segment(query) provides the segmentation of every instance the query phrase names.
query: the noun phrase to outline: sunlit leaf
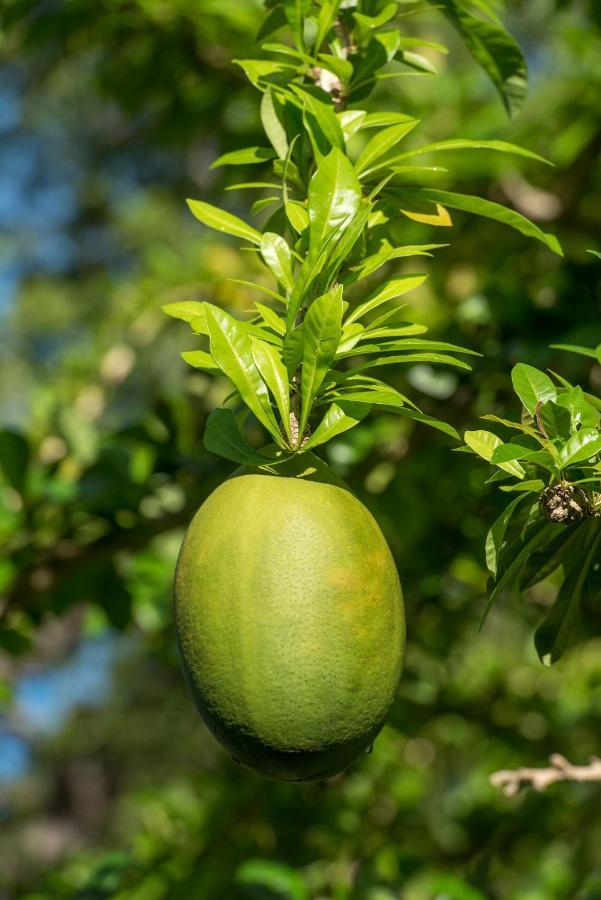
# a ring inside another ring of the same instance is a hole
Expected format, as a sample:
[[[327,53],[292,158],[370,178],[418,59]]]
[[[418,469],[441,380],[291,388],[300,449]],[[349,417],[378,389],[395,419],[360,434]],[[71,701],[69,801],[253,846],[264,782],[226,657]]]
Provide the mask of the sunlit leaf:
[[[209,169],[214,169],[221,166],[236,165],[249,165],[262,163],[270,160],[274,158],[275,154],[271,148],[255,147],[249,147],[243,149],[226,153],[219,157],[210,165]]]
[[[301,394],[302,398],[300,432],[303,433],[314,400],[318,390],[334,359],[340,340],[342,325],[342,288],[339,287],[315,300],[309,308],[303,323],[304,345],[302,363]]]
[[[279,443],[282,439],[271,406],[267,389],[254,362],[251,339],[243,325],[224,311],[216,307],[207,305],[206,312],[211,348],[211,354],[222,371],[232,382],[239,392],[243,400],[257,418]]]
[[[343,401],[338,401],[330,406],[323,418],[303,448],[308,450],[325,442],[357,425],[370,411],[370,406]]]
[[[195,217],[204,224],[218,231],[247,240],[255,244],[260,245],[262,237],[260,233],[236,216],[221,209],[199,200],[187,200],[188,206]]]
[[[253,359],[262,378],[274,397],[286,435],[290,441],[290,390],[287,370],[278,351],[271,345],[252,337],[252,345]]]
[[[533,223],[519,213],[492,201],[477,197],[431,188],[395,188],[390,191],[404,206],[404,201],[430,201],[435,204],[441,204],[449,208],[473,213],[507,225],[528,237],[532,237],[540,241],[556,254],[562,256],[563,252],[556,237],[545,233]]]
[[[236,418],[232,410],[225,408],[217,408],[210,413],[208,417],[203,438],[204,444],[209,451],[239,464],[256,465],[264,465],[270,460],[253,448],[245,439],[240,431]]]
[[[511,376],[514,389],[524,406],[531,415],[535,414],[538,404],[545,403],[550,400],[556,400],[557,390],[550,378],[543,372],[527,364],[519,363],[512,370]]]

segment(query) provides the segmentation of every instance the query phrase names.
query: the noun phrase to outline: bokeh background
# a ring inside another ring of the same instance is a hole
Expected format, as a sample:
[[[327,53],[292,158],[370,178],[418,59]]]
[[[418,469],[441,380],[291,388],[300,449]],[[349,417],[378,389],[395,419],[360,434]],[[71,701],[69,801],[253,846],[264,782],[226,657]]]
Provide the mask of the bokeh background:
[[[454,452],[449,437],[379,414],[329,446],[326,456],[378,518],[395,553],[406,594],[410,636],[406,672],[393,713],[373,751],[342,777],[302,787],[265,782],[239,768],[217,747],[193,709],[179,671],[171,611],[171,580],[182,533],[197,505],[233,468],[202,450],[205,415],[223,398],[227,385],[185,368],[178,352],[192,347],[185,326],[161,315],[160,304],[178,299],[208,299],[241,312],[251,304],[247,289],[226,279],[248,277],[253,259],[193,220],[183,202],[186,195],[229,204],[226,188],[240,173],[208,168],[218,153],[260,141],[258,98],[230,58],[253,55],[260,0],[3,0],[0,11],[0,591],[0,898],[36,900],[245,900],[444,900],[601,898],[601,787],[567,784],[506,799],[487,780],[495,769],[541,764],[556,750],[581,764],[601,748],[601,636],[598,621],[585,622],[584,642],[551,671],[540,667],[532,647],[532,629],[553,597],[553,584],[543,584],[522,603],[505,597],[478,634],[485,598],[484,536],[504,500],[474,458]],[[506,19],[525,49],[531,73],[531,95],[518,121],[509,123],[492,88],[434,11],[413,27],[452,46],[439,77],[387,82],[373,102],[423,117],[421,139],[463,136],[512,139],[554,160],[555,168],[470,154],[453,160],[458,187],[507,203],[559,235],[567,254],[564,260],[500,226],[456,213],[450,248],[440,253],[411,308],[436,338],[468,345],[484,353],[471,376],[417,365],[406,375],[425,409],[461,428],[473,428],[482,413],[517,414],[508,373],[517,360],[553,369],[593,390],[601,387],[601,367],[547,348],[553,341],[601,342],[601,263],[584,251],[601,247],[601,9],[597,0],[512,0]],[[440,240],[442,232],[409,223],[405,241]]]

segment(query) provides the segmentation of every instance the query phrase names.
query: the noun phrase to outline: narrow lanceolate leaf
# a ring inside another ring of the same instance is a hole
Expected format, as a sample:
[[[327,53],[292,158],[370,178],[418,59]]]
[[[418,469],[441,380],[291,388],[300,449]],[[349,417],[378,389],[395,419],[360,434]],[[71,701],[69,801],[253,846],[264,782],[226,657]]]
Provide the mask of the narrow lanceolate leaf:
[[[341,126],[331,105],[319,99],[304,88],[297,87],[297,91],[303,96],[304,106],[303,121],[308,132],[316,159],[320,160],[328,155],[333,148],[337,148],[342,152],[345,146],[344,137]]]
[[[323,418],[303,448],[308,450],[325,442],[357,425],[370,411],[370,406],[343,401],[338,401],[330,406]]]
[[[214,169],[221,166],[234,165],[246,165],[259,164],[273,159],[276,155],[272,149],[268,147],[249,147],[237,151],[233,151],[226,153],[219,157],[210,165],[209,169]]]
[[[485,546],[487,567],[494,577],[497,573],[497,565],[500,552],[508,526],[517,507],[524,498],[525,495],[521,495],[512,500],[511,502],[501,514],[494,523],[488,533]]]
[[[279,412],[282,424],[289,441],[291,440],[290,429],[290,389],[287,369],[283,363],[279,352],[271,345],[258,339],[252,338],[252,348],[254,361],[265,383],[273,395]]]
[[[289,331],[284,340],[282,354],[282,359],[287,368],[288,373],[291,379],[296,372],[303,358],[303,325],[299,325]]]
[[[583,462],[601,453],[601,432],[593,428],[582,428],[565,443],[561,448],[559,452],[559,465],[563,468]]]
[[[266,324],[279,335],[284,336],[285,332],[285,324],[284,320],[268,307],[258,302],[255,302],[255,307]]]
[[[430,251],[448,246],[448,244],[427,244],[423,245],[410,245],[398,247],[384,245],[378,252],[367,257],[355,265],[351,267],[349,274],[343,278],[345,284],[354,283],[367,277],[392,259],[419,256],[429,257],[433,255]]]
[[[489,462],[491,462],[493,454],[496,448],[502,445],[501,439],[496,435],[490,432],[479,430],[477,431],[465,431],[464,438],[466,445],[478,455]],[[521,465],[516,461],[500,462],[498,467],[521,479],[524,477],[525,471]]]
[[[262,237],[260,248],[262,256],[266,264],[276,278],[284,287],[287,291],[291,291],[294,286],[294,280],[292,268],[292,258],[290,249],[284,238],[274,233],[267,232]]]
[[[251,242],[260,246],[262,237],[260,233],[242,220],[234,215],[202,201],[188,199],[187,203],[194,216],[205,225],[223,233],[229,234]]]
[[[301,419],[299,430],[302,436],[315,398],[323,380],[333,362],[341,338],[343,309],[342,302],[342,288],[339,287],[316,299],[309,308],[303,323],[304,345],[302,363],[301,390],[302,394]]]
[[[383,157],[389,152],[411,131],[419,124],[417,119],[410,120],[405,122],[393,125],[380,131],[370,139],[358,159],[355,165],[356,174],[360,175],[368,170],[372,165]]]
[[[284,0],[283,5],[284,12],[293,32],[296,44],[299,49],[304,49],[304,27],[305,17],[308,15],[312,5],[312,0]]]
[[[289,146],[286,132],[278,116],[272,92],[268,89],[263,95],[260,108],[261,121],[266,134],[278,157],[283,160],[286,158]]]
[[[481,628],[497,596],[511,585],[519,584],[522,571],[531,555],[546,543],[552,535],[556,526],[542,519],[538,519],[526,529],[520,538],[502,551],[497,561],[497,578],[493,589],[488,599],[481,623]]]
[[[207,305],[206,314],[211,346],[211,354],[221,370],[232,382],[251,411],[281,445],[282,439],[271,406],[267,389],[254,362],[251,339],[245,327],[231,316],[219,308]]]
[[[563,350],[594,359],[601,364],[601,344],[600,344],[593,348],[569,344],[552,344],[550,348]]]
[[[166,304],[161,307],[162,311],[174,318],[180,319],[188,323],[200,316],[204,315],[204,306],[203,302],[197,301],[179,301]]]
[[[538,404],[556,400],[557,390],[550,378],[543,372],[530,365],[519,363],[512,370],[511,376],[514,389],[524,406],[531,415],[535,415]]]
[[[210,413],[208,417],[203,438],[205,447],[211,452],[223,457],[238,464],[257,466],[271,464],[272,461],[253,448],[245,439],[240,431],[236,418],[232,410],[227,408],[217,408]]]
[[[497,89],[510,116],[515,117],[523,105],[527,91],[527,67],[519,45],[498,21],[489,21],[472,15],[461,0],[427,0],[430,4],[442,8],[446,16],[460,33],[471,55],[483,68]]]
[[[538,629],[535,635],[535,645],[541,661],[546,665],[551,665],[562,656],[569,644],[573,630],[579,616],[582,594],[601,540],[601,529],[596,521],[586,522],[588,533],[584,537],[580,552],[576,553],[566,565],[565,576],[554,605]]]
[[[357,320],[374,309],[389,301],[400,297],[423,284],[428,276],[423,274],[402,276],[384,283],[381,287],[377,288],[365,301],[355,308],[345,320],[345,324],[349,324]]]
[[[194,368],[213,373],[219,372],[220,368],[211,355],[205,351],[199,350],[193,351],[186,351],[181,354],[183,360]]]
[[[424,154],[438,152],[458,150],[483,150],[523,156],[549,165],[553,165],[547,159],[531,151],[511,143],[499,140],[450,139],[419,146],[395,157],[395,162]]]
[[[334,148],[320,163],[310,183],[308,192],[310,233],[310,250],[313,254],[321,249],[324,243],[335,231],[351,221],[358,211],[361,198],[361,187],[353,166],[345,155],[338,148]]]
[[[421,202],[429,200],[434,204],[438,203],[450,208],[468,212],[488,218],[511,227],[528,237],[532,237],[542,242],[551,250],[558,255],[563,256],[563,252],[557,239],[554,235],[546,234],[536,225],[520,214],[497,203],[477,197],[433,188],[395,188],[390,190],[391,195],[399,199],[402,205],[405,201],[414,202]]]

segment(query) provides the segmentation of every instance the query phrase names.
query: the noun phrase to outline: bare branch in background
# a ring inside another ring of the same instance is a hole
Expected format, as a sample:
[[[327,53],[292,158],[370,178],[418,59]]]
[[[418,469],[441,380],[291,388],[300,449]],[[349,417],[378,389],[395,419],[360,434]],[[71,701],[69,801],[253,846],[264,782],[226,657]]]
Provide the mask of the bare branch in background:
[[[508,796],[515,796],[523,787],[530,786],[540,792],[556,782],[564,781],[585,782],[601,782],[601,758],[591,757],[587,766],[572,765],[562,754],[551,754],[550,761],[551,765],[547,768],[530,768],[524,767],[514,770],[503,770],[493,773],[490,777],[490,781],[493,786],[499,788]]]

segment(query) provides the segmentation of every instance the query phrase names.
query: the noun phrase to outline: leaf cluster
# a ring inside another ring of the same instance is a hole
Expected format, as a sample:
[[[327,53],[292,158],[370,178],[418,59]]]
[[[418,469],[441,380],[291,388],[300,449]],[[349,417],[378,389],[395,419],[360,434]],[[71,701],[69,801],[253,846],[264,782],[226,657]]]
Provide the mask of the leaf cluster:
[[[536,632],[535,645],[540,658],[546,665],[557,661],[573,639],[580,612],[601,598],[601,399],[555,373],[548,374],[521,362],[512,371],[513,387],[522,404],[521,421],[512,421],[490,414],[482,418],[503,426],[515,435],[504,441],[494,432],[482,430],[465,432],[465,451],[480,456],[496,468],[488,482],[499,482],[500,489],[515,496],[490,528],[486,542],[486,560],[492,578],[485,616],[498,596],[509,588],[517,595],[555,574],[560,584],[555,602]],[[571,492],[576,489],[582,513],[573,521],[550,521],[545,512],[545,499],[554,489]],[[555,346],[601,362],[601,343],[594,348],[560,344]]]
[[[204,438],[207,448],[238,463],[277,463],[295,453],[314,448],[356,425],[374,407],[426,422],[454,436],[452,427],[424,415],[413,401],[371,372],[386,367],[426,362],[470,369],[460,357],[472,351],[423,337],[426,329],[409,318],[398,301],[428,277],[418,271],[374,283],[367,281],[396,259],[427,257],[446,244],[397,245],[390,239],[397,221],[408,220],[442,228],[452,225],[450,208],[470,212],[504,223],[560,252],[559,243],[521,215],[494,202],[432,186],[447,170],[430,163],[439,156],[470,150],[515,154],[541,160],[536,154],[502,141],[445,140],[419,145],[405,144],[420,122],[404,111],[367,111],[362,104],[379,80],[413,75],[432,76],[431,54],[448,52],[443,45],[406,34],[404,20],[428,9],[433,4],[329,0],[267,1],[267,16],[259,31],[262,58],[236,61],[262,95],[261,118],[268,144],[224,153],[212,166],[272,166],[272,175],[233,184],[230,189],[263,191],[251,209],[262,224],[257,228],[232,213],[200,200],[189,200],[190,210],[203,224],[246,242],[274,284],[247,283],[261,294],[248,321],[240,321],[207,301],[176,303],[163,307],[168,314],[186,321],[205,346],[183,353],[185,361],[198,369],[227,376],[234,388],[229,407],[213,412]],[[526,71],[520,51],[487,2],[470,4],[447,1],[440,8],[463,36],[468,48],[492,78],[511,112],[519,106]],[[250,413],[270,435],[271,446],[259,451],[247,440],[243,426]]]

